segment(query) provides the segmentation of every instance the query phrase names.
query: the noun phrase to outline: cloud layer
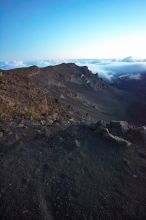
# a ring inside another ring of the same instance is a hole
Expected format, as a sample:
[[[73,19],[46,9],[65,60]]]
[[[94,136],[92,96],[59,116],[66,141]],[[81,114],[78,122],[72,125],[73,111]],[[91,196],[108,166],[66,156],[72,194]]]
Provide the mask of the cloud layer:
[[[140,59],[131,57],[127,57],[123,59],[79,59],[59,60],[45,60],[29,61],[23,62],[25,61],[10,61],[0,62],[0,69],[6,70],[16,68],[23,67],[27,67],[32,65],[36,65],[40,67],[43,67],[52,65],[56,65],[62,63],[71,63],[69,62],[75,63],[80,66],[88,66],[89,69],[94,73],[98,73],[100,77],[101,77],[107,80],[111,80],[118,77],[129,76],[129,78],[138,79],[139,79],[140,75],[145,72],[146,74],[146,59]]]

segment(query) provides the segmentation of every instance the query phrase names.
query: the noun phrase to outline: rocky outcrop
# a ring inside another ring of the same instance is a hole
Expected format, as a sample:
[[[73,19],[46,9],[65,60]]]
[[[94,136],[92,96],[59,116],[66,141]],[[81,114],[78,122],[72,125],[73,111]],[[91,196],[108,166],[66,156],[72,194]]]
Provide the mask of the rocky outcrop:
[[[114,130],[117,131],[121,132],[123,135],[128,132],[128,131],[130,127],[127,121],[112,121],[109,123],[109,127],[114,131]]]
[[[102,131],[102,135],[108,139],[109,140],[116,144],[121,145],[131,146],[132,143],[123,138],[116,136],[111,134],[107,128]]]
[[[135,127],[134,125],[130,125],[128,122],[124,121],[113,121],[107,122],[103,120],[101,120],[96,123],[89,126],[96,134],[101,135],[107,139],[118,145],[119,145],[131,146],[133,141],[134,142],[138,140],[141,142],[146,143],[146,128],[145,126],[139,127]]]

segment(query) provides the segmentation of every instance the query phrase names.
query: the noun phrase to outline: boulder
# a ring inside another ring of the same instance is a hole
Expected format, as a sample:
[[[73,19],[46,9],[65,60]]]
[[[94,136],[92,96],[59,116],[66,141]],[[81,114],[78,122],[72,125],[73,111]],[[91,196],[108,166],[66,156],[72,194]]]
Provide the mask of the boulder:
[[[3,138],[3,134],[4,136],[3,132],[0,132],[0,138]]]
[[[79,140],[75,139],[75,143],[77,147],[80,147],[80,143]]]
[[[111,128],[112,129],[119,131],[123,134],[127,133],[129,129],[129,125],[127,121],[111,121],[109,125]]]
[[[132,143],[125,139],[111,134],[107,128],[105,130],[104,128],[103,134],[104,138],[105,136],[106,138],[114,143],[118,144],[119,145],[131,146]]]
[[[96,131],[96,133],[101,133],[103,129],[105,129],[107,124],[106,121],[102,120],[99,120],[97,123],[93,124],[92,124],[89,126],[91,130],[92,129],[94,131]]]

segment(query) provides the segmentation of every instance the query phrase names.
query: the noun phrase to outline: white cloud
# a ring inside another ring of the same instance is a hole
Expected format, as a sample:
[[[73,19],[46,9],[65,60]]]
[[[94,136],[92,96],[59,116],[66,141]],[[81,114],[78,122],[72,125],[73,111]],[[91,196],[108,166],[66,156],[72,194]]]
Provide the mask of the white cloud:
[[[141,79],[141,74],[139,73],[131,75],[129,75],[129,77],[130,79],[139,80]]]
[[[100,77],[110,80],[114,77],[118,77],[125,76],[133,77],[138,80],[140,74],[144,72],[146,73],[146,59],[142,59],[130,57],[126,57],[128,58],[120,59],[79,59],[59,60],[42,60],[23,62],[25,61],[10,61],[0,62],[0,69],[11,69],[21,67],[25,67],[33,65],[38,65],[36,66],[43,67],[52,65],[56,65],[62,63],[75,63],[80,66],[88,66],[89,70],[90,70],[94,73],[98,73]]]
[[[119,62],[146,62],[146,59],[136,57],[130,56],[122,59],[119,59]]]
[[[17,61],[13,60],[15,61],[3,61],[5,62],[1,61],[0,64],[0,69],[4,69],[4,70],[16,68],[22,67],[26,67],[28,65],[22,61]]]

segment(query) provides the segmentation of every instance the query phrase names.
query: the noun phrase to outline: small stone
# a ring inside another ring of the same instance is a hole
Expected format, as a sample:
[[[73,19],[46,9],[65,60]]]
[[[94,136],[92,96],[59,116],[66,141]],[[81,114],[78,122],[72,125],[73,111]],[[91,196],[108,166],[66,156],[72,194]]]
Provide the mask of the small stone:
[[[65,99],[64,95],[62,93],[60,96],[61,99]]]
[[[68,122],[74,123],[76,121],[72,118],[68,120],[70,121]]]
[[[0,132],[0,138],[3,138],[3,134],[4,136],[3,132]]]
[[[50,137],[51,133],[51,131],[49,129],[45,128],[45,135],[46,137]]]
[[[48,119],[48,125],[52,125],[53,124],[53,120],[52,119]]]
[[[80,147],[80,143],[76,138],[75,140],[76,146],[79,147]]]
[[[18,127],[21,128],[25,128],[25,125],[23,124],[19,124]]]
[[[45,120],[41,120],[41,124],[44,125],[45,125]]]
[[[62,136],[61,138],[60,136],[59,139],[62,143],[63,139]]]
[[[23,210],[23,214],[25,214],[29,212],[28,210]]]
[[[41,134],[41,130],[37,130],[37,133],[40,134]]]

